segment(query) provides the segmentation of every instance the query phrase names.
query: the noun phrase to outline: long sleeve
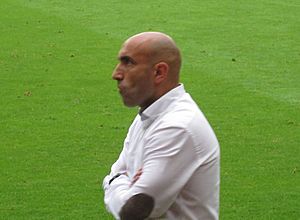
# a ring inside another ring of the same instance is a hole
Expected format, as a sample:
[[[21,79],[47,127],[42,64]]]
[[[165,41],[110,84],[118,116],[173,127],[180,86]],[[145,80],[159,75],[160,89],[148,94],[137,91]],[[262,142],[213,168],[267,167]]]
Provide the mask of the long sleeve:
[[[133,201],[139,195],[145,195],[154,200],[154,205],[149,206],[152,210],[149,219],[163,217],[170,219],[201,219],[218,220],[220,173],[220,154],[218,141],[206,118],[193,100],[184,90],[183,86],[179,86],[162,97],[142,112],[138,114],[130,128],[120,157],[112,167],[111,174],[104,179],[105,203],[109,211],[118,219],[120,210],[124,213],[129,213],[135,215],[136,207]],[[127,173],[118,177],[109,185],[109,181],[115,173]],[[142,170],[136,181],[135,174]]]
[[[150,217],[159,217],[166,213],[167,210],[175,200],[180,191],[187,182],[196,168],[196,164],[197,162],[191,137],[187,134],[185,130],[178,127],[159,129],[148,138],[145,146],[143,172],[140,178],[135,184],[131,186],[131,181],[128,176],[123,175],[114,180],[105,192],[105,202],[109,210],[117,219],[119,218],[118,213],[129,198],[136,194],[143,193],[149,195],[155,199],[155,207]]]
[[[141,193],[147,194],[153,197],[155,201],[154,209],[150,217],[159,217],[165,214],[170,206],[173,204],[181,190],[195,171],[199,162],[196,155],[192,138],[183,128],[175,127],[170,128],[166,127],[155,131],[153,134],[148,137],[145,146],[143,173],[139,180],[133,185],[129,192],[133,195]]]
[[[119,177],[112,181],[110,185],[109,185],[108,181],[112,178],[109,174],[104,180],[103,186],[105,193],[104,201],[108,210],[108,211],[112,213],[116,219],[119,219],[119,213],[121,209],[127,200],[131,197],[128,193],[128,191],[130,187],[131,182],[126,174],[123,174],[119,176]]]
[[[126,158],[126,152],[125,154],[126,147],[128,143],[128,138],[126,138],[124,142],[124,146],[122,151],[119,156],[118,160],[112,165],[110,174],[105,177],[103,181],[104,198],[104,202],[108,211],[112,213],[117,220],[119,218],[118,214],[122,206],[124,205],[128,198],[126,196],[126,192],[127,192],[129,188],[131,183],[128,176],[127,177]],[[110,180],[117,174],[121,174],[122,175],[113,180],[111,184],[109,184]]]

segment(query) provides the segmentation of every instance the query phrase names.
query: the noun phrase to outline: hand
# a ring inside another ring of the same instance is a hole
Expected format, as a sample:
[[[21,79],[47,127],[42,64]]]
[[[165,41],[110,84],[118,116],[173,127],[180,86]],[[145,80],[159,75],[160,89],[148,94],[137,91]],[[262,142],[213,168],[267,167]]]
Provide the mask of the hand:
[[[139,179],[142,174],[142,168],[140,168],[137,172],[133,178],[131,185],[131,186]]]

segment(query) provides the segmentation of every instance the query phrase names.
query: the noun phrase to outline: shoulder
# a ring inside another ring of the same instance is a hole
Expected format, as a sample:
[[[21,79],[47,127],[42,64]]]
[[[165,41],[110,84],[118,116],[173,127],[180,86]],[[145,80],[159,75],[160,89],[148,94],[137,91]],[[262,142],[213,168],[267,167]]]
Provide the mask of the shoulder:
[[[195,145],[199,146],[208,145],[217,145],[217,140],[214,132],[208,121],[203,113],[195,102],[190,96],[189,94],[186,94],[185,97],[175,101],[157,121],[154,130],[159,128],[170,129],[175,128],[182,131],[186,135],[190,137],[193,141]]]
[[[190,96],[190,95],[186,93],[186,94],[179,99],[173,102],[159,119],[159,124],[163,126],[172,126],[180,128],[189,131],[194,129],[200,125],[201,121],[205,121],[205,118],[203,114],[198,106],[195,102]]]

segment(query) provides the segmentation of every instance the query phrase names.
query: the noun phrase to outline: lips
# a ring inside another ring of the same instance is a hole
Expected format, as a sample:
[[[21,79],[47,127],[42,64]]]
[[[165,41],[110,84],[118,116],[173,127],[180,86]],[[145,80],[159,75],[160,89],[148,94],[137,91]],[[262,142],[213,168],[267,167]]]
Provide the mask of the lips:
[[[122,95],[124,92],[124,87],[120,85],[118,85],[118,89],[120,94]]]
[[[120,86],[117,87],[119,91],[120,94],[122,90],[122,87]]]

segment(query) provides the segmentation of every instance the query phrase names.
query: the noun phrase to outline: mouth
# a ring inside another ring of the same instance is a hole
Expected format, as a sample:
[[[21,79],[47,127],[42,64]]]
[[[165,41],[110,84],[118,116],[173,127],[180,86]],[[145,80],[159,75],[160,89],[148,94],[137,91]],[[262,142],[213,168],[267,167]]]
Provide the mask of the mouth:
[[[124,89],[122,86],[118,85],[117,87],[118,89],[118,91],[121,95],[123,93]]]
[[[122,88],[119,84],[117,87],[119,92],[122,91]]]

